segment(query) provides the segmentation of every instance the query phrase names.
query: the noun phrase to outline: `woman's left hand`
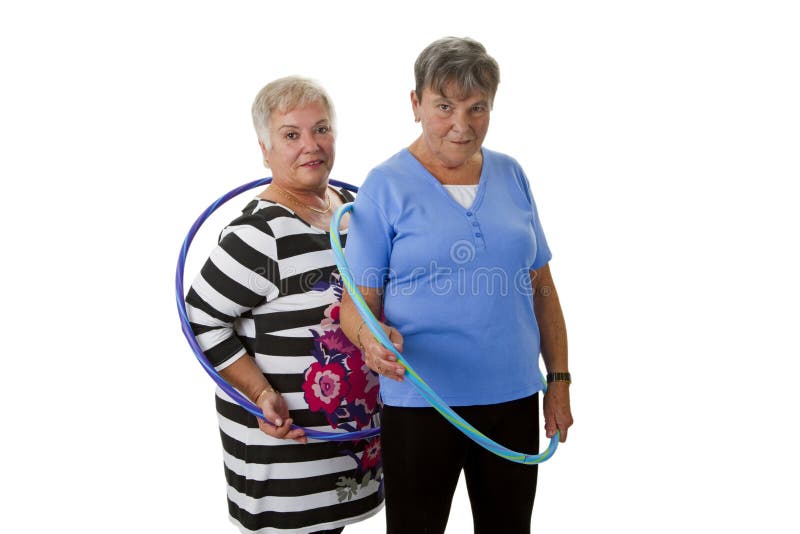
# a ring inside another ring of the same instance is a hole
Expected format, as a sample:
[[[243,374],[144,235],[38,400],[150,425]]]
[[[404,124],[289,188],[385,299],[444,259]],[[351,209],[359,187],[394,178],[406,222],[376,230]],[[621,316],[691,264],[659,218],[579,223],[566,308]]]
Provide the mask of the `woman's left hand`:
[[[565,382],[553,382],[548,385],[543,402],[543,410],[545,422],[545,429],[547,438],[552,438],[559,431],[559,442],[565,442],[567,438],[567,433],[569,428],[573,423],[573,418],[571,412],[569,390],[570,385]]]

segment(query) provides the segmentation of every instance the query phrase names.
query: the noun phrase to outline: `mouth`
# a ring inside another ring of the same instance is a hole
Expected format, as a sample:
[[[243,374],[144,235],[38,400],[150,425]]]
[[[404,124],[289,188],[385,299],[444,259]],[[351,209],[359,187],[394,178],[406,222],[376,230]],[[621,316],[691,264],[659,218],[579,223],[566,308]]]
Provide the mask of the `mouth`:
[[[320,160],[316,159],[318,160],[313,160],[305,163],[299,166],[311,169],[315,169],[319,167],[324,164],[323,160]]]
[[[472,143],[474,141],[472,140],[451,140],[450,142],[457,145],[467,145]]]

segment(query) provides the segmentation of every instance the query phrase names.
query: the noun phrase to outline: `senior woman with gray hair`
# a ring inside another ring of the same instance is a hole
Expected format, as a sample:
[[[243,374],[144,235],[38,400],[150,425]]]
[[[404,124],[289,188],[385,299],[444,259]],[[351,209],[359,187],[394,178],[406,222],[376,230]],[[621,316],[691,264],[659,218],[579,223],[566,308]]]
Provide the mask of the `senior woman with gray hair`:
[[[261,408],[268,422],[258,419],[231,400],[220,388],[215,396],[223,448],[230,519],[245,533],[340,533],[344,526],[375,514],[383,506],[380,440],[327,442],[309,439],[301,429],[290,429],[291,424],[336,432],[350,432],[378,425],[378,377],[366,367],[361,353],[345,336],[338,325],[342,286],[326,230],[336,208],[354,198],[345,190],[331,187],[327,182],[335,157],[335,123],[332,102],[320,85],[297,76],[275,80],[259,91],[251,111],[265,165],[271,168],[273,182],[244,208],[243,213],[222,231],[219,242],[186,296],[188,316],[200,346],[222,377]]]
[[[514,450],[533,454],[539,447],[538,393],[544,389],[538,369],[538,355],[542,353],[550,383],[543,400],[546,436],[559,432],[563,442],[571,423],[566,328],[549,266],[551,256],[525,172],[512,157],[482,147],[499,79],[499,66],[481,44],[471,39],[449,37],[434,42],[422,51],[415,63],[416,88],[410,93],[413,114],[423,131],[413,143],[371,171],[360,190],[350,223],[346,255],[356,283],[375,314],[385,316],[384,329],[415,370],[447,403],[485,435]],[[383,403],[382,435],[388,533],[443,533],[456,484],[463,468],[472,509],[475,534],[529,533],[538,467],[509,462],[478,446],[439,415],[404,377],[404,368],[365,328],[348,295],[342,304],[342,326],[352,341],[360,346],[369,367],[379,373]]]

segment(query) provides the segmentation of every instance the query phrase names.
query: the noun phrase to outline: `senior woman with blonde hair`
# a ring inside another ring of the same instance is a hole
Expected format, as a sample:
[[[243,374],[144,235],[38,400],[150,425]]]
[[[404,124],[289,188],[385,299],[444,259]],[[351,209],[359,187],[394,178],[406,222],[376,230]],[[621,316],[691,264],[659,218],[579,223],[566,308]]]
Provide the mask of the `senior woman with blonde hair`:
[[[291,76],[271,82],[258,93],[251,111],[265,165],[271,167],[273,182],[244,208],[243,213],[223,230],[219,241],[185,298],[189,318],[202,350],[223,378],[262,409],[267,422],[258,419],[233,402],[220,388],[215,395],[222,442],[230,519],[245,533],[340,533],[344,526],[375,514],[383,506],[380,439],[337,442],[310,440],[301,429],[291,429],[291,424],[336,432],[350,432],[378,425],[378,377],[366,367],[361,353],[345,336],[338,325],[342,286],[326,232],[335,209],[353,198],[347,191],[329,186],[328,179],[335,157],[335,123],[332,102],[322,87],[307,79]]]
[[[471,39],[449,37],[434,42],[422,51],[415,63],[415,88],[411,93],[411,108],[423,131],[413,143],[371,171],[360,190],[350,224],[346,256],[356,283],[375,314],[385,316],[384,329],[414,369],[447,403],[485,435],[514,450],[535,454],[539,445],[538,392],[544,389],[537,366],[541,351],[550,383],[543,400],[546,434],[565,440],[571,423],[566,328],[549,266],[551,256],[525,172],[512,157],[482,147],[499,81],[499,67],[481,44]],[[382,433],[388,533],[444,533],[453,494],[462,468],[471,502],[475,534],[521,534],[529,532],[538,468],[511,462],[481,448],[439,415],[404,377],[404,368],[365,328],[348,295],[342,304],[342,327],[366,355],[367,364],[380,375],[383,402]]]

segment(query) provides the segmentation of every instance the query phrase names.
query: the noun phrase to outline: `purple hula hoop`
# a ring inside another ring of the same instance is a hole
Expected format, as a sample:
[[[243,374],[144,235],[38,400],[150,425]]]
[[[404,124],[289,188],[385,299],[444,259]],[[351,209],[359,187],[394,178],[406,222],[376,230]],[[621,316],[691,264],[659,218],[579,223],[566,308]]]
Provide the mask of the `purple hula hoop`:
[[[191,227],[182,245],[177,264],[175,281],[176,291],[176,302],[181,322],[182,331],[190,346],[195,356],[207,373],[221,389],[245,410],[262,420],[266,420],[261,410],[224,380],[207,359],[196,340],[191,328],[184,302],[185,295],[184,288],[184,273],[186,257],[190,246],[197,232],[210,215],[226,202],[244,192],[257,187],[269,184],[273,180],[268,177],[245,184],[234,189],[222,196],[210,205],[197,219]],[[325,432],[292,425],[292,428],[298,428],[303,429],[309,438],[327,441],[351,441],[372,438],[380,433],[380,428],[374,428],[351,432]],[[355,192],[359,189],[355,186],[335,180],[329,180],[330,184]]]

